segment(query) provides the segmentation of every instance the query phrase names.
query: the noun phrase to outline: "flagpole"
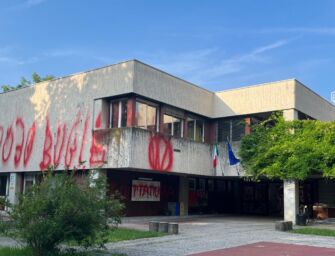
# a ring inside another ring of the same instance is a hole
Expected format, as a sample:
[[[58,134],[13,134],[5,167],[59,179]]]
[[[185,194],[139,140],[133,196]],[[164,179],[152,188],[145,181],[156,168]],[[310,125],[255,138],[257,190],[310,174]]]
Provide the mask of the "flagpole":
[[[218,158],[221,172],[222,176],[224,176],[224,173],[220,159]],[[222,155],[223,155],[223,154],[222,153]],[[222,158],[223,160],[223,157]]]

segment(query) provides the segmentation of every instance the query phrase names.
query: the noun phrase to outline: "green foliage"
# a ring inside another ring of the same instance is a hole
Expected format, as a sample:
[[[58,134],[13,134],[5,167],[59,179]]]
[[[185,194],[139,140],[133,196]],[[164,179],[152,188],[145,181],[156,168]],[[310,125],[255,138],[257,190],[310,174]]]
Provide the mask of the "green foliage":
[[[335,230],[331,229],[314,228],[310,227],[312,228],[303,228],[295,229],[290,232],[294,233],[310,235],[327,236],[335,237]]]
[[[32,256],[34,255],[32,250],[28,248],[18,248],[2,247],[4,248],[0,248],[0,256]],[[45,256],[89,256],[92,255],[86,252],[50,252],[44,255]]]
[[[256,179],[262,176],[270,178],[302,180],[312,175],[322,175],[325,177],[335,177],[335,122],[325,122],[313,120],[293,121],[285,121],[281,114],[276,113],[270,117],[270,119],[263,122],[252,127],[252,133],[244,137],[241,142],[241,148],[239,154],[242,159],[242,164],[248,174],[254,176]]]
[[[111,219],[114,224],[120,223],[120,216],[123,206],[117,198],[105,196],[106,182],[105,177],[101,176],[93,181],[93,177],[87,175],[77,176],[74,171],[56,174],[52,171],[47,170],[40,184],[35,185],[27,192],[19,198],[19,203],[12,208],[11,216],[15,223],[15,226],[20,236],[24,239],[35,255],[41,256],[46,254],[46,252],[54,252],[60,243],[68,241],[75,241],[80,245],[89,246],[95,244],[98,238],[98,234],[107,228],[108,220]]]
[[[53,80],[55,77],[51,75],[47,75],[44,77],[42,77],[35,72],[32,75],[32,82],[28,80],[24,77],[21,77],[20,83],[15,86],[7,85],[2,85],[1,87],[4,93],[12,90],[21,88],[29,86],[32,84],[41,82],[46,81]]]
[[[118,228],[116,229],[109,229],[107,233],[105,235],[107,239],[108,242],[117,242],[127,240],[131,240],[144,238],[157,237],[168,235],[165,233],[155,232],[149,231],[145,231],[129,229],[122,228]]]

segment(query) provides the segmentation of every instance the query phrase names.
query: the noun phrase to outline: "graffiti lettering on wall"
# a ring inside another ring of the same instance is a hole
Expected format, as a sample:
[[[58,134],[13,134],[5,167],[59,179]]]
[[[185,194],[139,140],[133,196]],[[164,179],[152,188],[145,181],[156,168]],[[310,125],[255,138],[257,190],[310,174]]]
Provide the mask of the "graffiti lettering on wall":
[[[92,141],[92,145],[90,149],[90,165],[93,166],[98,166],[104,163],[106,156],[106,152],[102,145],[97,142],[98,138],[96,134],[93,134]],[[97,117],[95,121],[95,128],[101,128],[101,112],[100,112]]]
[[[70,168],[75,166],[85,168],[82,165],[84,158],[83,154],[85,145],[87,145],[87,134],[90,122],[90,113],[88,110],[83,127],[81,124],[82,115],[79,110],[72,124],[68,133],[68,127],[66,123],[58,122],[54,140],[53,136],[53,132],[50,127],[50,121],[49,116],[46,117],[41,159],[39,166],[40,170],[44,170],[52,165],[56,167],[63,163],[65,168]],[[23,161],[23,166],[27,167],[34,150],[36,134],[36,122],[34,121],[26,134],[25,122],[21,117],[17,117],[14,124],[9,125],[6,131],[0,124],[0,153],[3,166],[7,164],[13,154],[13,162],[16,169],[20,167]],[[90,148],[89,164],[93,167],[100,166],[105,163],[106,151],[103,146],[97,142],[96,136],[93,132]],[[101,115],[100,113],[94,123],[100,123]],[[76,158],[79,161],[75,162]],[[81,135],[78,133],[82,131]]]
[[[137,180],[133,180],[132,183],[132,194],[131,201],[160,201],[160,182],[158,181],[151,181]]]
[[[32,125],[29,129],[26,142],[25,141],[25,123],[21,117],[17,117],[14,126],[10,125],[5,132],[3,126],[0,126],[0,149],[2,160],[3,165],[7,165],[8,162],[13,151],[13,147],[15,145],[14,154],[14,164],[15,168],[18,168],[20,164],[23,154],[23,163],[25,167],[29,160],[32,153],[32,149],[33,147],[36,129],[36,125],[34,121]],[[16,134],[16,139],[14,138]]]
[[[154,170],[165,171],[170,171],[172,167],[173,163],[173,148],[171,143],[170,138],[166,138],[162,136],[156,134],[151,136],[150,139],[148,147],[148,159],[150,168]]]

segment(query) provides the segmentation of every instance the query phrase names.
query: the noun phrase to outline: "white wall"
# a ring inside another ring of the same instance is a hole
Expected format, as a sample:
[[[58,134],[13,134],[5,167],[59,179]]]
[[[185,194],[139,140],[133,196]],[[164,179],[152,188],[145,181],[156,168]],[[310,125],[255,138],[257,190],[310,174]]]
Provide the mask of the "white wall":
[[[41,162],[53,164],[58,157],[59,151],[59,169],[64,169],[65,163],[69,163],[70,167],[79,166],[78,160],[81,153],[81,159],[87,161],[84,165],[88,166],[91,155],[90,149],[92,144],[92,128],[96,118],[93,111],[93,103],[95,98],[103,97],[132,92],[133,62],[127,62],[116,65],[59,79],[53,81],[40,83],[30,87],[6,93],[0,94],[0,108],[2,112],[0,120],[0,171],[4,172],[21,171],[37,171],[41,169]],[[66,136],[59,136],[57,144],[57,127],[62,132],[65,124]],[[49,132],[46,132],[47,120],[49,120]],[[34,128],[35,123],[35,137],[32,136]],[[57,154],[54,158],[55,147]]]

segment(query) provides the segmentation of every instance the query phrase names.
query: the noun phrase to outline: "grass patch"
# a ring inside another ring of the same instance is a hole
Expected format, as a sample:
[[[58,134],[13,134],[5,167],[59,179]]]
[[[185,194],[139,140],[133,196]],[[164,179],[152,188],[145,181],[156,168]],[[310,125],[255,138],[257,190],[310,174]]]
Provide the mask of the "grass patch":
[[[124,228],[111,228],[102,233],[98,234],[97,244],[95,245],[100,245],[105,244],[111,242],[117,242],[129,240],[133,240],[137,239],[146,238],[159,237],[167,235],[166,233],[156,232],[144,231],[132,229]],[[78,243],[74,240],[66,242],[67,245],[72,246],[78,246]]]
[[[122,228],[117,228],[115,229],[111,229],[107,231],[105,235],[108,242],[117,242],[121,241],[138,239],[143,238],[160,237],[166,235],[165,233],[156,232],[144,231]]]
[[[325,236],[335,237],[335,230],[330,229],[312,228],[298,228],[300,229],[295,229],[290,232],[300,234],[312,235]]]

